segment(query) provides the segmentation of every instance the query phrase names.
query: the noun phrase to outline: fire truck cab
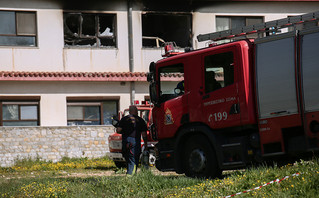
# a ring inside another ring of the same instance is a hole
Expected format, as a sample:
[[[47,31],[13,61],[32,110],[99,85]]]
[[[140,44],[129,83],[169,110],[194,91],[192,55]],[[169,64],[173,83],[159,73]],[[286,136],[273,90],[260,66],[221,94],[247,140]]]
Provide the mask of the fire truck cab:
[[[126,167],[126,163],[124,158],[122,154],[122,135],[115,132],[108,137],[109,149],[110,153],[107,155],[114,161],[115,165],[119,168],[124,167]],[[145,101],[142,102],[142,104],[137,104],[140,102],[136,101],[135,102],[136,106],[138,110],[138,114],[147,124],[147,128],[149,128],[152,123],[152,105]],[[152,139],[150,133],[149,129],[147,132],[148,138],[148,147],[150,152],[149,161],[149,165],[152,166],[155,164],[155,160],[154,149],[155,145],[157,142]],[[123,111],[122,115],[121,112],[119,118],[121,118],[129,114],[128,108]],[[144,147],[144,142],[141,138],[141,142],[142,152]]]
[[[241,40],[167,57],[155,63],[151,62],[149,76],[151,101],[154,103],[152,133],[154,139],[159,141],[156,147],[156,167],[162,171],[174,171],[195,177],[214,177],[220,175],[222,170],[246,167],[250,164],[277,157],[284,158],[300,157],[319,150],[319,76],[319,31],[318,24],[319,12],[299,16],[242,28],[198,36],[198,41],[227,39],[231,39],[235,36],[253,33],[268,35],[254,40]],[[307,22],[315,23],[311,29],[294,30],[283,34],[269,33],[273,26],[284,28],[290,27],[294,24]],[[182,76],[180,82],[164,81],[166,75]]]

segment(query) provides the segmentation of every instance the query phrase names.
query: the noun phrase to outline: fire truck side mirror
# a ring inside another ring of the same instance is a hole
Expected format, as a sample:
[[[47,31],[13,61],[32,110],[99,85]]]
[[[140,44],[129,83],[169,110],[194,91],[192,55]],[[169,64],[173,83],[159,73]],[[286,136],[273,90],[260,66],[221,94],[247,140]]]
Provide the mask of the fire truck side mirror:
[[[158,99],[156,87],[156,83],[155,82],[151,82],[153,83],[150,83],[149,88],[150,98],[152,103],[156,106],[158,105]]]
[[[155,73],[155,63],[153,62],[151,62],[149,66],[149,72],[151,73]]]
[[[147,81],[149,82],[153,82],[155,78],[155,63],[153,62],[151,62],[149,68],[149,73],[147,73]]]
[[[154,79],[154,73],[147,73],[147,80],[148,82],[152,82]]]

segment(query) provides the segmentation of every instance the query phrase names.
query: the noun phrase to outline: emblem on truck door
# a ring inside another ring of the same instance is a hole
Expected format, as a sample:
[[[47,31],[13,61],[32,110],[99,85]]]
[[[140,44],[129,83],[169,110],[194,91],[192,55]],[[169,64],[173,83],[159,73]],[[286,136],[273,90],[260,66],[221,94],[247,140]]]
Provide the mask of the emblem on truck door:
[[[173,124],[174,122],[171,111],[167,108],[164,115],[164,124],[167,125]]]

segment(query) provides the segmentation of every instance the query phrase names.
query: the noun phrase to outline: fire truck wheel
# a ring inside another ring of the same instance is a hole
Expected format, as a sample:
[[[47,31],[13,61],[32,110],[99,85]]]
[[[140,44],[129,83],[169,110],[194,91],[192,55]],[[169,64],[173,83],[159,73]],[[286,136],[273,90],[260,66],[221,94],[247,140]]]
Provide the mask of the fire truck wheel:
[[[126,168],[126,163],[124,162],[116,161],[114,162],[117,168]]]
[[[202,136],[196,136],[191,138],[186,142],[185,151],[183,159],[184,166],[185,168],[185,172],[186,176],[192,177],[205,178],[212,178],[220,176],[221,172],[219,168],[218,167],[216,155],[212,147],[206,138]]]

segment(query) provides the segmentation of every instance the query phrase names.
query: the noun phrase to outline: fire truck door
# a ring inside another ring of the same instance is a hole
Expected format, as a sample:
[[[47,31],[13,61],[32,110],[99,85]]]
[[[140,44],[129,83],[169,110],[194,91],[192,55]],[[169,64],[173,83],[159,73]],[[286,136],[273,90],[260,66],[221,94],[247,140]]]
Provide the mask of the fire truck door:
[[[228,48],[222,51],[208,53],[203,55],[202,59],[202,63],[204,64],[203,70],[204,82],[204,93],[202,98],[203,118],[202,116],[203,121],[213,128],[224,128],[234,126],[240,124],[240,113],[238,99],[238,95],[236,79],[236,74],[238,69],[236,66],[236,62],[234,56],[235,52]]]

